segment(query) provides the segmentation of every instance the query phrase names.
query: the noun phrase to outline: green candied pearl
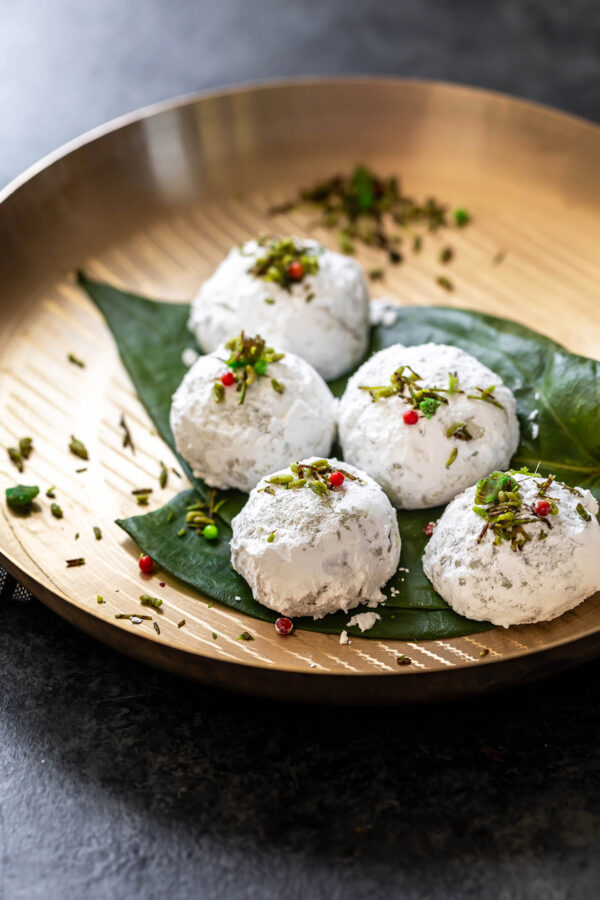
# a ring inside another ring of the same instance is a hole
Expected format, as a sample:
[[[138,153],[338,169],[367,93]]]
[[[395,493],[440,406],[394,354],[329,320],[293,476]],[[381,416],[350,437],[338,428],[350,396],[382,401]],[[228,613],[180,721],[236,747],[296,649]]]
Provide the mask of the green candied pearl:
[[[208,540],[213,540],[217,538],[219,533],[217,526],[213,525],[206,525],[202,532],[203,536]]]

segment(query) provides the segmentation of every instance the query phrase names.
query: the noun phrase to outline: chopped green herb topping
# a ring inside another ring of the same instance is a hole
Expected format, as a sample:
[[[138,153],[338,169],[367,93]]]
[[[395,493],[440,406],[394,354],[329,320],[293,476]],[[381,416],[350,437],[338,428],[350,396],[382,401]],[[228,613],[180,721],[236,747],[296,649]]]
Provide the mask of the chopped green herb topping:
[[[274,531],[270,533],[267,538],[267,542],[270,543],[274,542],[275,538],[275,531]]]
[[[279,239],[269,239],[264,243],[265,249],[264,255],[259,258],[249,270],[250,274],[269,282],[275,283],[289,292],[294,284],[300,283],[308,275],[314,275],[319,269],[319,261],[312,248],[297,245],[290,237]]]
[[[17,468],[19,472],[23,472],[24,468],[24,460],[28,459],[33,449],[33,440],[29,437],[24,437],[19,440],[18,447],[11,447],[7,448],[7,453],[10,459]]]
[[[50,507],[52,515],[56,518],[59,519],[63,518],[63,512],[61,507],[55,502],[53,502]]]
[[[51,486],[46,492],[46,497],[53,499],[55,498],[55,490],[56,490],[55,486]]]
[[[244,403],[247,390],[258,378],[267,376],[268,365],[284,358],[285,354],[276,352],[273,348],[267,347],[264,340],[258,335],[252,338],[246,336],[243,330],[239,336],[229,341],[225,346],[231,351],[231,355],[225,362],[231,371],[221,378],[214,381],[212,393],[213,398],[217,403],[224,402],[226,395],[226,390],[224,379],[227,377],[229,386],[235,385],[236,389],[239,394],[239,404]],[[283,393],[285,389],[284,384],[271,377],[271,385],[276,392]]]
[[[66,560],[66,564],[67,568],[83,566],[86,562],[85,558],[82,557]]]
[[[9,458],[17,468],[19,472],[23,472],[24,468],[23,458],[19,450],[13,447],[8,447],[7,452]]]
[[[29,511],[33,500],[39,493],[39,486],[34,486],[18,485],[12,488],[7,488],[5,492],[6,502],[9,507],[23,511]]]
[[[237,640],[240,641],[252,641],[255,639],[254,638],[249,632],[245,631],[238,636]]]
[[[162,605],[163,602],[162,599],[146,594],[142,594],[139,599],[142,606],[150,606],[158,610]]]
[[[93,526],[93,532],[96,540],[98,541],[102,539],[102,534],[101,530],[99,526]]]
[[[523,508],[524,504],[520,491],[520,484],[509,474],[496,471],[478,481],[473,512],[485,519],[485,523],[476,542],[481,542],[489,530],[493,535],[494,544],[498,545],[504,541],[510,541],[512,551],[520,551],[532,538],[523,526],[530,524],[541,523],[550,530],[552,526],[546,517],[538,514],[533,506]],[[553,512],[558,515],[558,507],[554,506]]]
[[[97,597],[96,599],[98,604],[104,604],[105,602],[105,601],[101,595],[97,595]]]
[[[73,354],[73,353],[69,353],[67,357],[68,361],[77,366],[81,368],[85,368],[85,363]]]
[[[119,424],[122,429],[124,433],[122,443],[123,448],[131,447],[130,448],[133,454],[135,454],[135,449],[131,434],[127,425],[124,414],[121,414]]]
[[[33,439],[30,437],[24,437],[19,440],[19,450],[21,454],[24,459],[28,459],[33,449]]]
[[[471,220],[471,216],[464,208],[459,208],[454,211],[454,216],[455,222],[458,227],[463,227],[467,225]]]
[[[69,444],[69,449],[71,453],[80,458],[84,460],[88,460],[89,456],[88,452],[84,444],[79,440],[72,435],[71,440]]]
[[[446,463],[446,468],[448,468],[453,464],[457,457],[458,451],[459,450],[455,447],[454,447],[451,452],[449,457]]]
[[[167,468],[162,460],[160,463],[159,484],[162,490],[166,487],[168,482],[168,472]]]
[[[371,281],[379,281],[383,279],[385,274],[383,268],[374,268],[369,271],[368,276]]]
[[[411,366],[403,365],[392,373],[389,385],[373,386],[360,386],[359,390],[364,390],[369,392],[374,402],[387,397],[396,396],[408,403],[410,407],[421,412],[428,420],[435,414],[439,406],[448,404],[447,394],[462,393],[458,388],[458,379],[455,375],[449,374],[449,388],[425,387],[422,383],[422,377],[413,370]]]
[[[449,438],[454,438],[458,440],[467,441],[472,440],[472,436],[464,422],[458,422],[449,426],[446,432],[446,436]]]
[[[447,277],[442,275],[436,276],[436,283],[446,291],[451,292],[454,290],[454,285],[452,281]]]
[[[160,636],[160,628],[158,622],[154,621],[153,623],[153,627],[158,636],[159,634]]]
[[[337,229],[341,251],[351,255],[355,250],[355,240],[387,252],[391,263],[399,263],[402,258],[394,246],[398,243],[397,227],[404,228],[410,236],[414,227],[422,227],[433,233],[448,225],[448,208],[431,197],[420,203],[403,192],[397,177],[384,178],[377,175],[364,165],[358,165],[350,175],[336,175],[309,188],[302,189],[297,198],[276,206],[270,210],[271,214],[287,213],[304,205],[316,206],[322,213],[320,224],[328,229]],[[413,249],[417,253],[422,247],[422,235],[412,235]]]
[[[290,473],[276,474],[267,479],[266,486],[258,490],[275,496],[275,486],[288,490],[293,490],[307,487],[320,497],[329,497],[329,492],[336,490],[330,481],[330,475],[334,472],[339,472],[348,480],[363,483],[360,478],[341,468],[333,468],[327,459],[321,459],[309,464],[294,463],[290,464]],[[274,537],[275,532],[266,539],[270,542]]]
[[[442,264],[447,264],[453,259],[454,255],[454,251],[451,247],[447,246],[441,250],[439,255],[439,259]]]
[[[495,385],[494,385],[484,389],[477,387],[474,389],[480,393],[467,395],[468,399],[480,400],[491,404],[501,409],[505,407],[492,396],[495,390]]]
[[[576,511],[583,520],[587,522],[591,521],[592,517],[590,513],[586,510],[583,504],[579,503],[576,507]]]

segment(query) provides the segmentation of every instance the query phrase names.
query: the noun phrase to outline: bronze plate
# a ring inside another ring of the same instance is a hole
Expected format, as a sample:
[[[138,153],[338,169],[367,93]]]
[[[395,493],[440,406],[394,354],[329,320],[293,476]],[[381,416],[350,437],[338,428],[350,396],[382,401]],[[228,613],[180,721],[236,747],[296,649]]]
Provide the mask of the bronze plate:
[[[165,590],[141,578],[136,564],[137,550],[112,521],[136,511],[133,487],[154,485],[153,508],[183,486],[173,475],[166,491],[157,490],[158,460],[170,460],[132,389],[103,320],[74,283],[73,270],[81,266],[92,276],[161,298],[188,299],[231,246],[263,230],[311,234],[329,244],[336,238],[311,226],[310,217],[296,214],[269,219],[264,210],[308,183],[364,161],[380,172],[401,174],[405,187],[418,198],[430,194],[471,210],[475,223],[451,237],[457,253],[450,272],[457,289],[448,295],[435,282],[441,238],[427,240],[423,252],[391,270],[373,292],[407,305],[447,304],[491,312],[520,321],[591,357],[599,354],[600,129],[576,118],[503,96],[449,85],[372,78],[279,84],[207,94],[153,107],[93,131],[35,166],[0,194],[0,351],[0,446],[7,447],[24,434],[32,434],[36,448],[21,478],[2,452],[0,459],[3,486],[18,481],[56,487],[65,518],[54,521],[42,496],[43,513],[20,519],[1,504],[0,561],[47,605],[79,628],[131,656],[190,678],[253,693],[319,702],[384,703],[431,700],[486,691],[553,672],[596,655],[600,647],[600,594],[552,623],[487,632],[475,637],[418,644],[361,639],[342,647],[336,637],[304,633],[281,639],[270,626],[208,602],[169,579]],[[116,612],[139,612],[139,594],[150,589],[165,599],[158,636],[149,621],[137,626],[114,618]],[[91,458],[86,472],[75,474],[79,463],[66,449],[72,432],[87,444]],[[136,440],[136,456],[122,448],[119,418],[125,412]],[[359,255],[366,267],[382,265],[379,252],[366,250]],[[67,570],[65,560],[79,555],[87,558],[86,566]],[[65,361],[70,351],[87,360],[83,371]],[[251,630],[254,642],[235,640],[242,630]],[[400,652],[412,658],[411,666],[396,665]],[[92,526],[101,526],[104,540],[95,542]],[[500,249],[507,254],[500,266],[492,262]]]

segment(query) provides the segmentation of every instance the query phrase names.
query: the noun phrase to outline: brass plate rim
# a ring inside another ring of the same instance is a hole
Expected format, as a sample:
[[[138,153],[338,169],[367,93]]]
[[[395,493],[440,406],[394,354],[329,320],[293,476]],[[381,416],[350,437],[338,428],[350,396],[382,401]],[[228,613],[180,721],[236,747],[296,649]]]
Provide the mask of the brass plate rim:
[[[217,99],[239,94],[298,87],[346,86],[375,84],[408,87],[440,87],[455,92],[500,99],[585,127],[596,134],[600,133],[600,127],[586,119],[532,101],[514,97],[500,92],[447,82],[374,76],[332,76],[325,78],[310,77],[279,80],[267,80],[249,84],[236,85],[196,92],[149,105],[115,118],[80,135],[44,157],[11,181],[0,193],[0,203],[18,193],[19,189],[56,163],[101,138],[148,118],[210,99]],[[350,681],[365,680],[371,682],[383,675],[399,674],[410,679],[399,692],[403,695],[408,684],[417,675],[425,675],[449,678],[452,671],[460,673],[478,668],[472,663],[458,658],[449,670],[435,670],[408,668],[395,672],[378,670],[369,672],[351,671],[341,672],[309,671],[279,662],[276,668],[261,660],[254,659],[251,666],[238,659],[219,660],[199,648],[193,652],[172,642],[166,637],[157,642],[153,635],[133,634],[135,643],[159,644],[169,647],[175,653],[201,658],[209,664],[240,667],[246,671],[260,670],[275,675],[279,672],[308,679],[348,680],[349,675],[356,676]],[[573,647],[588,642],[600,632],[600,623],[574,639],[565,637],[546,644],[542,648],[530,647],[525,650],[515,650],[498,658],[493,657],[479,663],[482,669],[498,669],[525,658],[540,657],[550,658],[568,645]],[[92,622],[98,623],[98,617],[78,599],[71,599],[57,590],[50,590],[34,574],[0,550],[0,559],[8,570],[18,578],[23,574],[36,589],[33,593],[51,594],[56,603],[66,611],[72,607]],[[123,634],[122,629],[114,622],[102,622],[111,625],[113,632]],[[69,619],[41,596],[42,601],[64,618]],[[368,647],[368,638],[364,642]]]

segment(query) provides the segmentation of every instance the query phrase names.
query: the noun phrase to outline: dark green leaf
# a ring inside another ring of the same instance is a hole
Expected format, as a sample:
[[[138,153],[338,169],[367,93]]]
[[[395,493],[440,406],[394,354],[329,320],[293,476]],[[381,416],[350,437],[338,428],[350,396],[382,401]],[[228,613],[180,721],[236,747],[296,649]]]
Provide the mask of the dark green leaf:
[[[192,587],[237,611],[268,622],[274,622],[278,615],[255,601],[248,585],[231,567],[230,550],[231,528],[227,525],[221,525],[218,540],[209,542],[185,526],[188,505],[193,502],[195,495],[192,489],[179,494],[160,510],[116,522],[159,566]],[[452,612],[434,591],[422,571],[420,556],[426,538],[421,529],[435,511],[430,510],[418,514],[418,522],[411,520],[404,538],[402,564],[411,570],[410,575],[399,572],[387,587],[396,586],[400,593],[377,610],[383,618],[365,636],[377,638],[416,640],[464,635],[485,630],[489,627],[486,623],[471,622]],[[337,613],[316,621],[312,619],[295,619],[296,628],[325,633],[339,634],[346,626],[350,613]],[[166,511],[173,511],[173,518],[167,523]],[[353,627],[348,633],[357,635],[361,632]],[[177,538],[177,532],[184,529],[184,538]],[[408,518],[414,514],[400,513]],[[401,518],[401,528],[406,527]]]
[[[564,348],[524,326],[491,316],[460,310],[434,307],[398,309],[393,327],[376,326],[372,333],[370,353],[393,344],[449,343],[466,350],[499,374],[516,395],[522,440],[512,464],[555,473],[559,480],[591,489],[600,500],[600,375],[598,362],[568,353]],[[189,310],[186,304],[162,303],[124,293],[81,277],[79,281],[102,311],[117,342],[121,356],[145,407],[168,445],[174,447],[169,421],[170,399],[186,371],[180,357],[185,348],[194,344],[186,328]],[[229,546],[231,530],[221,523],[219,540],[209,543],[185,527],[186,505],[194,500],[193,492],[187,490],[160,510],[118,522],[160,565],[181,580],[238,611],[272,622],[277,616],[253,600],[247,584],[231,569]],[[483,631],[490,625],[469,621],[452,612],[434,590],[422,571],[421,559],[427,540],[424,530],[427,523],[440,517],[442,508],[431,510],[397,512],[403,541],[400,569],[386,587],[387,603],[378,610],[383,618],[365,636],[390,639],[436,639]],[[350,616],[338,613],[318,621],[299,620],[296,627],[328,633],[340,633]],[[228,524],[246,501],[243,493],[225,491],[226,503],[219,511],[220,518]],[[329,385],[338,397],[346,386],[347,376]],[[204,501],[208,493],[205,484],[191,478],[197,493]]]

